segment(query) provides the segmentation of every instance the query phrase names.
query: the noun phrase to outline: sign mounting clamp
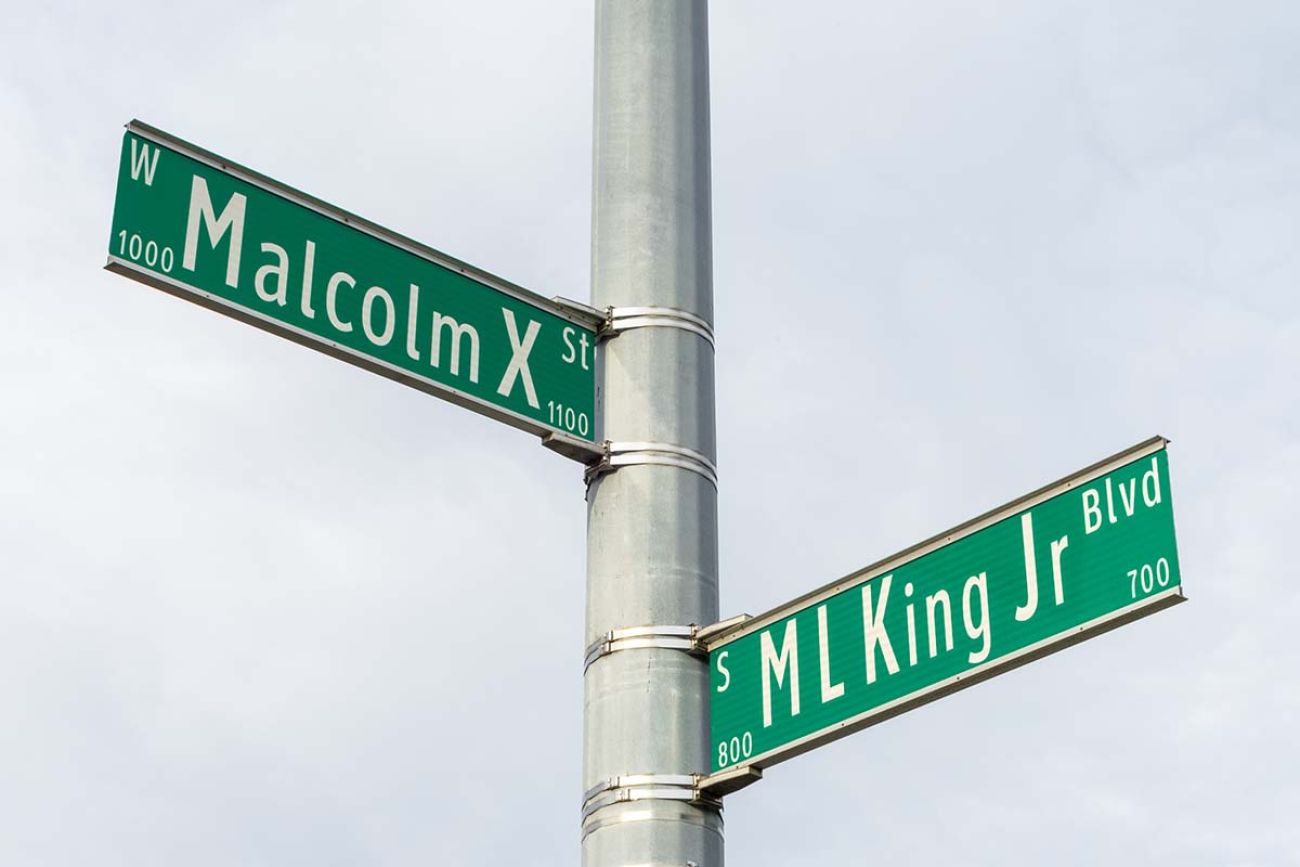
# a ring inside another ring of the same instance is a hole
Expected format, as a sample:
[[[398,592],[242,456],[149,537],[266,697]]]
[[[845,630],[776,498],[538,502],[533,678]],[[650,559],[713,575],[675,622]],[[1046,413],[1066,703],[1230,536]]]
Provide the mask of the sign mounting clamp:
[[[687,331],[703,337],[711,347],[716,347],[713,325],[702,317],[681,309],[661,306],[633,306],[621,307],[611,306],[606,309],[605,321],[597,333],[601,339],[613,337],[624,331],[648,327],[667,327]]]
[[[596,477],[623,466],[650,465],[670,466],[696,473],[709,481],[716,489],[718,482],[717,467],[711,459],[696,450],[673,444],[653,442],[619,442],[605,441],[605,455],[600,461],[588,467],[585,475],[588,485]]]

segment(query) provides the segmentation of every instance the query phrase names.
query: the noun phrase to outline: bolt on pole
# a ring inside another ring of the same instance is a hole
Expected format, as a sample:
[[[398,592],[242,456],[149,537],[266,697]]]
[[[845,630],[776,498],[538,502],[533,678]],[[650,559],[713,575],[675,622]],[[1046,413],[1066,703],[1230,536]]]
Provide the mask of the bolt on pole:
[[[588,487],[588,559],[586,643],[590,649],[585,670],[583,860],[585,866],[723,865],[723,833],[720,803],[695,797],[691,774],[708,772],[708,662],[682,644],[683,626],[712,624],[718,619],[717,501],[714,382],[707,11],[705,0],[596,0],[592,264],[592,305],[640,323],[603,340],[598,355],[598,399],[603,405],[601,436],[619,456],[618,468],[593,476]],[[640,640],[610,641],[626,629]]]

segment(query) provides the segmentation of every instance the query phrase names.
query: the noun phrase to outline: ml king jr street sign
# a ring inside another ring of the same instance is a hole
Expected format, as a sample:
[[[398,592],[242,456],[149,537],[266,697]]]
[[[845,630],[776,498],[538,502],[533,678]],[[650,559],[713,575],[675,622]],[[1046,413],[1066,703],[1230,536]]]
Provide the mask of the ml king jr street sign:
[[[713,776],[738,779],[747,768],[760,769],[1184,600],[1176,548],[1166,440],[1156,437],[982,516],[757,617],[736,622],[730,629],[711,629],[706,640],[711,670],[711,761]]]

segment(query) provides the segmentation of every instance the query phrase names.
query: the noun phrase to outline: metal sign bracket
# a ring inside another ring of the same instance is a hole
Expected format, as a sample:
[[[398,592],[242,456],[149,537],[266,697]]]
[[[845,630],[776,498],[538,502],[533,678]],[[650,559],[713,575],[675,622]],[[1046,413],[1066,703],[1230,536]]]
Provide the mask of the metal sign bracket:
[[[702,777],[697,784],[699,791],[704,795],[718,798],[737,791],[762,779],[763,775],[762,769],[752,766],[744,766],[729,769]]]
[[[600,333],[608,319],[608,311],[598,309],[581,302],[555,295],[552,299],[552,303],[564,309],[576,317],[585,319],[588,326]]]
[[[565,434],[557,432],[549,432],[542,437],[541,441],[543,446],[566,457],[582,463],[590,467],[604,460],[606,456],[606,450],[603,443],[593,443]]]
[[[738,629],[751,619],[753,615],[742,613],[707,626],[698,628],[695,636],[707,652],[711,643],[715,642],[718,638]]]

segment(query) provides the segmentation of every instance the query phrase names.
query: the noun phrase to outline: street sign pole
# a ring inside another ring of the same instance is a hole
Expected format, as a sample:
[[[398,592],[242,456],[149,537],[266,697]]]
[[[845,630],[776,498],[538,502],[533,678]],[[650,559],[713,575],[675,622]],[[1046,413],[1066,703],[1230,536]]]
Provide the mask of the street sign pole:
[[[589,474],[582,852],[586,867],[638,864],[720,866],[723,862],[721,804],[698,793],[695,775],[708,772],[708,666],[692,645],[692,625],[717,621],[718,596],[712,304],[707,22],[705,0],[596,0],[592,261],[593,305],[613,309],[598,358],[598,396],[608,457]]]
[[[587,466],[588,540],[581,846],[585,867],[723,867],[722,797],[762,777],[762,769],[1031,661],[1183,601],[1165,439],[1155,437],[761,615],[719,622],[707,1],[703,0],[596,0],[591,306],[540,296],[147,125],[132,121],[123,139],[107,269],[541,437],[546,446]]]

